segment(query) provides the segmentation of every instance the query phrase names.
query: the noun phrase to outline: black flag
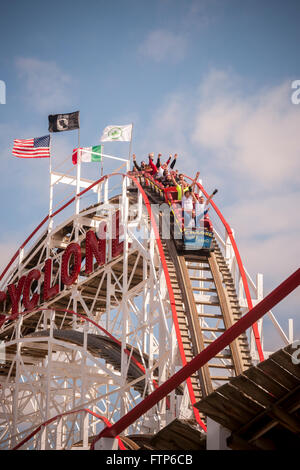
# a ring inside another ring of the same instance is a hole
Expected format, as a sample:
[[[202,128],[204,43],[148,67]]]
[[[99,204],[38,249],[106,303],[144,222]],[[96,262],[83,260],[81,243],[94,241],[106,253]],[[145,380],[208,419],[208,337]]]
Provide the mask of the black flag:
[[[48,117],[49,121],[49,132],[58,132],[72,130],[80,128],[79,123],[79,111],[78,111],[66,114],[49,115]]]

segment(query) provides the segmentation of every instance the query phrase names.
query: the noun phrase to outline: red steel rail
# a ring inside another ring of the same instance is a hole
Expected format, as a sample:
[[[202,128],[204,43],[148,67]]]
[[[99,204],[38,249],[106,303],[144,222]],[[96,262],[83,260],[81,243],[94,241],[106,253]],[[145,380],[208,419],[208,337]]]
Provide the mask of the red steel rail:
[[[59,414],[42,423],[33,431],[15,446],[12,450],[17,450],[21,447],[39,432],[43,428],[47,426],[58,419],[62,418],[62,417],[74,414],[82,413],[84,412],[89,414],[103,421],[107,427],[108,427],[112,426],[108,419],[86,408],[75,410],[74,410]],[[116,436],[116,437],[118,441],[120,451],[121,450],[126,450],[126,448],[119,437],[120,436]]]
[[[149,395],[144,400],[131,410],[118,421],[110,427],[105,428],[92,442],[91,449],[94,449],[95,443],[103,437],[110,437],[112,438],[121,433],[129,426],[194,373],[206,364],[210,360],[250,327],[271,309],[300,285],[300,268],[299,268],[245,315],[181,369],[156,390]]]

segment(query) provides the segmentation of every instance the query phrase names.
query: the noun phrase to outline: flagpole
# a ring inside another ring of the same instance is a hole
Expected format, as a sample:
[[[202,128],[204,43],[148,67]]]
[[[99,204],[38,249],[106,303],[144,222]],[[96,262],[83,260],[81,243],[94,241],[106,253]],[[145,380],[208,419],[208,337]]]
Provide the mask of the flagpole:
[[[49,142],[49,155],[50,153],[49,162],[49,184],[50,182],[49,189],[49,213],[48,232],[48,238],[52,228],[53,224],[53,220],[51,216],[53,211],[53,194],[52,173],[52,137],[50,132],[49,137],[50,135]],[[49,237],[47,242],[46,253],[48,259],[50,255],[50,239]]]
[[[103,151],[103,145],[101,142],[101,153],[100,170],[100,178],[102,178],[103,174],[103,159],[102,155]],[[98,187],[98,203],[102,202],[101,201],[101,195],[102,183],[100,183]]]
[[[52,173],[52,137],[50,132],[49,137],[49,155],[50,153],[49,162],[49,212],[48,233],[48,238],[46,248],[46,255],[48,259],[50,255],[50,236],[49,236],[53,226],[53,220],[51,216],[53,211],[53,194]]]
[[[51,153],[52,147],[51,149],[52,138],[50,133],[49,146],[49,155],[50,153],[49,162],[49,168],[50,186],[49,205],[49,215],[53,214],[52,213],[53,205],[53,191],[51,173],[52,175],[52,162]],[[50,218],[49,220],[49,226],[50,224]]]
[[[131,165],[131,158],[132,144],[133,128],[133,123],[131,123],[132,127],[131,132],[131,137],[129,149],[129,167],[127,167],[127,171],[130,171]]]
[[[77,196],[80,192],[80,187],[81,167],[81,159],[80,142],[80,127],[78,127],[78,155],[77,164],[76,179],[76,183],[75,208],[75,212],[76,216],[77,216],[79,215],[80,207],[80,200],[78,196]],[[77,217],[76,217],[75,234],[75,241],[79,240],[78,239],[79,232],[78,223],[78,217]]]

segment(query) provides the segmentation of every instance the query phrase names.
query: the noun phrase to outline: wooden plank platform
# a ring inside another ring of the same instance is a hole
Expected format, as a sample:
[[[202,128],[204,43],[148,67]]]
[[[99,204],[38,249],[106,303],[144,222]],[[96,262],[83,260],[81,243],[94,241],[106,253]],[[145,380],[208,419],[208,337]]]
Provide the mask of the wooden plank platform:
[[[294,362],[292,356],[295,349],[290,345],[271,355],[268,359],[257,365],[250,368],[238,377],[234,377],[229,383],[222,386],[215,392],[200,401],[195,407],[232,432],[226,443],[233,449],[298,449],[300,442],[300,365]]]

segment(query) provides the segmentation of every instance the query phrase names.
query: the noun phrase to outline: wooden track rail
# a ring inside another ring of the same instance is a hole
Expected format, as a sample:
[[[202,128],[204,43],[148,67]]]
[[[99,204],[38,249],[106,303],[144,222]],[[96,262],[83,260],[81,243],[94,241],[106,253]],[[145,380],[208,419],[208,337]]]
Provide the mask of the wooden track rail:
[[[162,243],[171,278],[172,287],[175,294],[176,309],[186,358],[189,361],[203,350],[220,335],[234,324],[242,315],[230,270],[215,239],[212,253],[194,252],[178,252],[173,239],[163,239]],[[191,380],[196,399],[207,396],[220,386],[229,382],[233,377],[238,375],[252,365],[247,336],[245,332],[234,341],[211,361],[200,369],[198,373],[191,376]],[[159,194],[150,189],[144,188],[149,199],[154,203],[158,204],[162,202]]]

